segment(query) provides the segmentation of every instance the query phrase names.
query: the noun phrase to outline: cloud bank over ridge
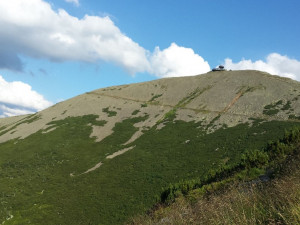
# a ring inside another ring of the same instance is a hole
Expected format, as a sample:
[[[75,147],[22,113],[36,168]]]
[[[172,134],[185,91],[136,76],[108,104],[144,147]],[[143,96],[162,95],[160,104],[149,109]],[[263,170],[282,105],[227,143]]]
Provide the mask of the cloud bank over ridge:
[[[33,113],[39,111],[48,107],[53,104],[49,101],[48,101],[40,94],[33,90],[32,90],[31,86],[27,84],[20,81],[8,82],[0,75],[0,117],[20,115],[24,114]]]
[[[252,62],[251,60],[247,60],[243,59],[239,62],[235,63],[232,62],[232,59],[226,58],[224,64],[227,69],[238,70],[258,70],[267,72],[274,75],[278,75],[300,81],[300,61],[295,60],[297,59],[292,59],[287,56],[283,56],[277,53],[272,53],[267,56],[265,61],[259,60]]]
[[[193,51],[193,49],[178,46],[176,43],[172,43],[169,47],[161,51],[157,46],[155,50],[150,59],[151,68],[149,72],[159,77],[172,77],[188,75],[195,75],[205,73],[210,71],[210,67],[207,61],[204,61],[204,59]]]

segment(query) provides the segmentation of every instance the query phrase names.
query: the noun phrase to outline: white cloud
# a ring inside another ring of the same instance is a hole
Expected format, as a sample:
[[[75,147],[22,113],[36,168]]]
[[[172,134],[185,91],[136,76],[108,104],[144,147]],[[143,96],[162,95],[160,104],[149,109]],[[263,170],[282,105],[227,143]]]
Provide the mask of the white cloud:
[[[0,75],[0,113],[2,110],[2,116],[8,116],[26,114],[38,111],[46,108],[52,105],[52,103],[48,101],[40,94],[33,90],[32,90],[31,86],[27,84],[20,81],[8,82]]]
[[[35,112],[33,111],[32,111],[24,109],[15,108],[6,106],[5,104],[1,104],[0,102],[0,118],[15,116],[20,115],[31,114]]]
[[[226,58],[224,64],[225,68],[235,70],[258,70],[267,72],[271,74],[278,75],[294,79],[300,81],[300,61],[295,60],[297,59],[292,59],[287,56],[284,56],[277,53],[272,53],[267,56],[265,61],[260,60],[253,62],[250,60],[246,60],[244,59],[239,62],[236,63],[232,62],[232,59]]]
[[[149,72],[159,77],[169,77],[184,76],[201,74],[210,71],[210,67],[207,61],[204,61],[204,59],[193,51],[193,49],[189,48],[181,47],[173,43],[169,47],[161,51],[157,46],[154,52],[150,58],[151,68]]]
[[[16,0],[0,1],[0,69],[4,68],[12,70],[22,70],[23,65],[18,55],[22,54],[30,57],[43,58],[58,61],[79,61],[95,63],[101,61],[113,63],[122,67],[132,74],[139,72],[149,72],[159,77],[190,75],[206,72],[210,69],[208,63],[204,61],[202,57],[194,53],[193,49],[176,46],[175,42],[168,48],[161,51],[158,46],[152,54],[130,38],[124,34],[119,29],[108,16],[103,17],[86,15],[81,19],[72,16],[62,9],[55,11],[51,8],[51,5],[43,0]],[[67,1],[77,4],[78,1],[72,0]]]
[[[123,33],[119,29],[108,16],[103,17],[86,15],[82,18],[78,18],[70,15],[63,9],[56,11],[52,9],[51,5],[44,0],[0,0],[0,69],[19,70],[23,70],[23,64],[19,57],[21,55],[38,58],[44,58],[56,61],[79,61],[97,63],[101,61],[113,63],[122,67],[130,73],[133,74],[140,72],[148,72],[158,77],[163,77],[193,75],[204,73],[210,70],[209,64],[199,55],[195,53],[192,49],[179,46],[173,43],[167,48],[161,51],[159,47],[156,47],[153,53],[145,49]],[[229,69],[253,69],[260,70],[275,74],[300,80],[300,62],[294,59],[275,53],[268,55],[265,61],[260,60],[252,62],[253,61],[244,59],[237,63],[233,63],[231,59],[225,59],[225,66]],[[75,4],[79,4],[79,0],[65,0]]]
[[[81,19],[72,16],[62,9],[55,11],[52,9],[50,4],[42,0],[14,0],[4,1],[0,0],[0,62],[0,67],[11,69],[13,64],[16,70],[22,68],[21,62],[17,55],[21,54],[38,58],[45,58],[57,61],[69,61],[67,60],[90,62],[94,63],[100,61],[111,62],[121,66],[131,73],[142,72],[149,69],[149,63],[146,55],[147,51],[121,32],[109,17],[90,16],[86,15]],[[4,63],[9,58],[10,62]]]
[[[79,0],[64,0],[69,3],[73,3],[74,5],[79,6]]]

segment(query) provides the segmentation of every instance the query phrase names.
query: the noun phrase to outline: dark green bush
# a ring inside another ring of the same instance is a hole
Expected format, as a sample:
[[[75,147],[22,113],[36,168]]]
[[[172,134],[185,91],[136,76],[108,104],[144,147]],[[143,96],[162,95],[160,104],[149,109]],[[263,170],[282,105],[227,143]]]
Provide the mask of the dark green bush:
[[[256,150],[248,151],[242,155],[241,160],[241,165],[242,165],[246,168],[258,167],[260,168],[267,165],[269,160],[269,155],[265,152],[255,149]]]
[[[103,112],[107,113],[108,115],[108,117],[116,116],[118,114],[116,113],[118,112],[109,110],[109,107],[105,107],[107,108],[103,108],[102,111]]]

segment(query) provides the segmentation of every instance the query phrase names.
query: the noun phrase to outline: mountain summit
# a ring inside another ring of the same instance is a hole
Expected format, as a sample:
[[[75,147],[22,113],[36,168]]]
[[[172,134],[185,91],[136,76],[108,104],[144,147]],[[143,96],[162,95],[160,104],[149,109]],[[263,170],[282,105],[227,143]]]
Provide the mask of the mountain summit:
[[[231,127],[243,122],[249,122],[249,118],[257,118],[271,120],[282,120],[297,119],[300,115],[300,98],[299,82],[257,71],[224,71],[216,73],[209,72],[203,75],[187,77],[161,79],[149,82],[109,87],[86,93],[55,105],[45,110],[32,115],[7,118],[0,120],[0,125],[4,128],[0,140],[2,142],[15,138],[24,138],[40,130],[53,131],[55,127],[49,130],[49,123],[69,117],[74,117],[92,114],[99,116],[99,120],[105,120],[106,124],[100,127],[94,126],[91,137],[96,137],[99,142],[111,134],[116,123],[121,122],[125,119],[147,115],[147,119],[134,125],[139,129],[131,139],[135,139],[143,133],[142,131],[157,125],[163,126],[163,119],[169,114],[173,113],[176,120],[202,122],[207,125],[214,119],[213,123],[215,128],[225,125]]]

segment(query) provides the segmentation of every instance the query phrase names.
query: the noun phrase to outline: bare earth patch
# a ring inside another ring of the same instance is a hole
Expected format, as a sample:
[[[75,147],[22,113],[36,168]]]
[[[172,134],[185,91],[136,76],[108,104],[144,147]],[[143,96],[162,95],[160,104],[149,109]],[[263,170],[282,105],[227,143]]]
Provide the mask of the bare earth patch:
[[[80,174],[80,175],[88,173],[93,171],[97,169],[102,165],[104,164],[101,162],[100,162],[93,167],[84,172],[85,173]]]
[[[115,158],[115,157],[125,153],[126,152],[134,148],[136,146],[133,146],[126,148],[116,152],[106,157],[108,159],[110,159]]]
[[[48,133],[55,130],[56,128],[57,127],[52,127],[54,128],[51,128],[42,132],[43,134]]]
[[[112,159],[118,156],[123,154],[128,151],[134,148],[136,146],[132,146],[127,148],[126,148],[116,152],[112,154],[107,156],[106,158],[108,159]],[[99,162],[99,163],[95,165],[95,166],[80,174],[79,175],[87,174],[88,173],[93,171],[97,169],[102,165],[104,164],[101,162]],[[70,176],[73,177],[75,176],[74,173],[70,173]]]

